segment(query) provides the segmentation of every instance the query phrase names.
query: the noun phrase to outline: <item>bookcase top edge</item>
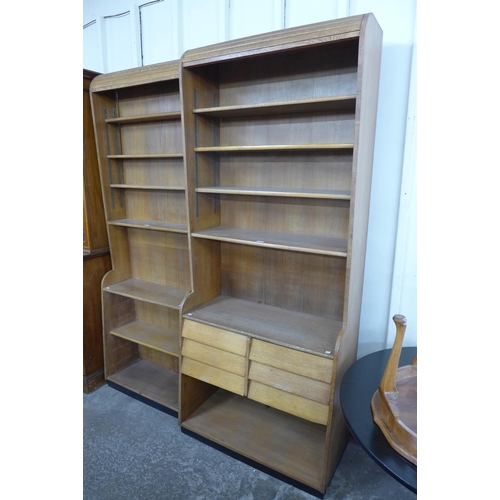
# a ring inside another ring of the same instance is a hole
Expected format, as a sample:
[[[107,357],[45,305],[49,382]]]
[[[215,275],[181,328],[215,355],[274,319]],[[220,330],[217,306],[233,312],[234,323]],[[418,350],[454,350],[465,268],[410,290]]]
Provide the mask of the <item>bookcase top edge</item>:
[[[194,49],[188,50],[182,55],[181,62],[183,67],[195,66],[255,55],[269,53],[301,47],[333,42],[339,40],[359,38],[364,25],[363,20],[368,16],[373,16],[373,14],[362,14],[354,16],[333,20],[326,21],[273,31],[265,33],[227,41]]]
[[[179,79],[179,60],[165,62],[159,63],[98,75],[93,79],[90,87],[92,92],[97,92],[158,82]]]

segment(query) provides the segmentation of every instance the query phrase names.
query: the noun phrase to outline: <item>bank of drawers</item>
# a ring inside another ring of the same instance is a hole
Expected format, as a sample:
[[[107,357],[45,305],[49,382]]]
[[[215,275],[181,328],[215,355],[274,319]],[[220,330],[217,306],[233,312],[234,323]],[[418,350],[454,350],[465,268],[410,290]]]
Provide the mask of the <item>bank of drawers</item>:
[[[182,373],[248,398],[316,423],[326,424],[328,419],[333,365],[333,359],[323,357],[270,343],[185,319],[182,335]]]
[[[246,380],[249,338],[243,335],[238,334],[192,321],[186,320],[183,325],[182,336],[182,373],[240,395],[246,395]]]

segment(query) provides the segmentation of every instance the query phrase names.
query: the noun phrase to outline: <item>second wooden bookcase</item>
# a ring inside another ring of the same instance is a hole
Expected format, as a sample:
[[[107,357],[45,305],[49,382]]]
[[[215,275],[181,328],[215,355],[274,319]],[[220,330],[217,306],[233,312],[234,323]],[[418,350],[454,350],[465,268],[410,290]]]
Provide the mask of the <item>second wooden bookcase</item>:
[[[104,355],[106,380],[117,388],[144,398],[177,415],[179,403],[178,384],[181,319],[185,297],[192,289],[189,243],[179,81],[179,61],[174,61],[97,76],[91,84],[92,105],[103,195],[113,269],[102,280]]]
[[[193,269],[193,292],[186,300],[182,331],[180,424],[185,431],[224,447],[316,491],[324,492],[347,442],[347,434],[339,404],[339,386],[343,373],[356,357],[368,219],[382,33],[373,15],[368,14],[260,35],[187,51],[182,58],[181,86]]]

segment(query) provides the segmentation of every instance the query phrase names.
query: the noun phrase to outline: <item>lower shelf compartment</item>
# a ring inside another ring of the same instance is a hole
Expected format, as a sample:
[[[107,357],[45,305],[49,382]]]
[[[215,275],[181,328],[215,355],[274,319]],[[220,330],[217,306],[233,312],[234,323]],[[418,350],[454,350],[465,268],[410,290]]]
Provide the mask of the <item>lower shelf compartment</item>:
[[[114,374],[107,377],[107,380],[145,398],[150,400],[178,413],[178,374],[147,361],[143,360],[139,360]]]
[[[324,482],[324,461],[326,441],[326,427],[313,423],[223,390],[219,390],[181,424],[183,428],[248,459],[254,461],[291,479],[318,491],[322,490]]]
[[[178,355],[179,350],[178,339],[178,332],[164,328],[138,320],[136,320],[117,328],[113,329],[110,333],[121,338],[174,355]]]

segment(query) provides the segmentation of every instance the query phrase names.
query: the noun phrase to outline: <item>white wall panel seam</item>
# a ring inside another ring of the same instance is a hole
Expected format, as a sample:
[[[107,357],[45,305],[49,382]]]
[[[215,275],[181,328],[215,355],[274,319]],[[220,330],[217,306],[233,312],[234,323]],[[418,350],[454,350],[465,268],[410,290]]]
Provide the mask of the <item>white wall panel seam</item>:
[[[348,17],[350,14],[350,0],[337,0],[337,18]]]
[[[411,256],[415,257],[415,249],[411,250],[408,246],[412,243],[409,239],[411,231],[417,229],[411,225],[416,201],[416,68],[417,55],[416,28],[415,32],[410,73],[410,84],[404,150],[399,207],[393,273],[389,314],[387,329],[386,348],[392,348],[395,336],[395,326],[392,320],[393,314],[404,314],[409,321],[405,338],[405,344],[414,345],[416,338],[416,311],[402,311],[404,294],[408,293],[405,281],[408,270],[412,270],[412,262],[408,261]]]
[[[177,33],[178,47],[178,58],[180,58],[184,51],[184,34],[183,13],[183,9],[182,0],[176,0],[175,5],[177,17],[177,24],[178,28]]]
[[[285,29],[285,18],[286,0],[275,0],[274,9],[274,29],[276,30]]]
[[[142,66],[142,54],[141,26],[140,13],[140,7],[133,3],[130,7],[130,28],[131,38],[132,56],[132,60],[133,64],[137,67]]]
[[[107,52],[106,31],[106,26],[104,17],[100,17],[96,19],[97,29],[97,42],[98,46],[97,48],[101,67],[99,72],[106,73],[108,70]]]
[[[229,40],[229,35],[230,31],[229,27],[230,17],[229,19],[230,0],[219,0],[219,41],[222,42]]]

